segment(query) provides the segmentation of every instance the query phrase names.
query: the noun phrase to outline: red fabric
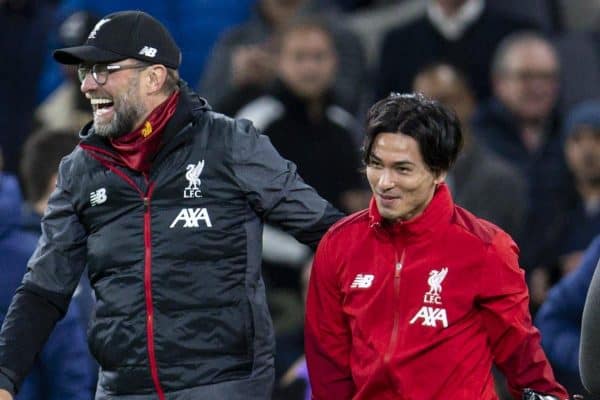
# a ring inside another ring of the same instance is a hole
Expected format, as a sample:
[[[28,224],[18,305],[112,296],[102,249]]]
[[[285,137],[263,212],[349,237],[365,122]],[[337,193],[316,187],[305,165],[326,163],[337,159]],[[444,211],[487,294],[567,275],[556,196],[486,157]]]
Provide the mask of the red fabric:
[[[116,151],[121,162],[131,169],[140,172],[147,172],[151,166],[151,162],[162,144],[162,135],[165,126],[175,112],[179,96],[179,91],[176,91],[150,113],[146,121],[133,131],[123,136],[116,139],[111,139],[111,144]]]
[[[373,200],[369,209],[345,218],[332,227],[321,241],[314,260],[308,293],[305,330],[305,350],[314,400],[362,399],[367,400],[462,399],[497,400],[491,370],[492,362],[496,363],[505,374],[515,399],[528,387],[566,400],[567,392],[555,380],[549,363],[540,345],[540,334],[532,324],[528,308],[528,293],[523,272],[518,265],[518,248],[510,237],[494,225],[479,219],[454,204],[447,186],[441,184],[425,212],[412,220],[387,226],[381,219]],[[446,268],[447,273],[441,281],[437,299],[433,295],[429,278]]]

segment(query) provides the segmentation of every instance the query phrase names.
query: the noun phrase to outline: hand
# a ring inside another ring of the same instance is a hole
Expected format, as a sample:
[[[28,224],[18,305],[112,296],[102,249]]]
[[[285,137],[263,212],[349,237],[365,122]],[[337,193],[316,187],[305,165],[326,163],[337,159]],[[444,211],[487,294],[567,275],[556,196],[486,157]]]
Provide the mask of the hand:
[[[258,45],[252,46],[241,46],[233,50],[232,59],[232,78],[234,85],[239,87],[251,84],[260,85],[264,84],[273,78],[275,73],[274,68],[274,58],[271,52]]]
[[[3,389],[0,389],[0,400],[13,400],[13,398],[11,394],[7,391]]]

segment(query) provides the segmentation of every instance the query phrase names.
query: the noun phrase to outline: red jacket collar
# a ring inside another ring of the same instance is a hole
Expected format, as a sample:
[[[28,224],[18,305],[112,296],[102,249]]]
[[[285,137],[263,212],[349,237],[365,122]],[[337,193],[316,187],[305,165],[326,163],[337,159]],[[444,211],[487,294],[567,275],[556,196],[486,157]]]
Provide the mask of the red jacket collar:
[[[441,223],[448,222],[453,213],[454,203],[449,190],[446,184],[442,183],[437,188],[431,201],[423,212],[419,215],[407,221],[401,221],[389,223],[382,218],[379,212],[374,198],[371,199],[369,210],[369,221],[372,228],[382,229],[393,234],[403,234],[418,235],[425,234],[432,231]]]

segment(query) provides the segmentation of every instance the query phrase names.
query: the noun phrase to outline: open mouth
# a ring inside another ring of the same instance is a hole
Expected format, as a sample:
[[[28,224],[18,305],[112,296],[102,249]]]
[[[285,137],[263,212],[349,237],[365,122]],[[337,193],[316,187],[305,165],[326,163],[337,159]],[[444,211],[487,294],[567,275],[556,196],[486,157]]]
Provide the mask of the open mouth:
[[[91,98],[91,103],[93,111],[96,116],[102,116],[112,111],[114,104],[112,100],[104,98]]]

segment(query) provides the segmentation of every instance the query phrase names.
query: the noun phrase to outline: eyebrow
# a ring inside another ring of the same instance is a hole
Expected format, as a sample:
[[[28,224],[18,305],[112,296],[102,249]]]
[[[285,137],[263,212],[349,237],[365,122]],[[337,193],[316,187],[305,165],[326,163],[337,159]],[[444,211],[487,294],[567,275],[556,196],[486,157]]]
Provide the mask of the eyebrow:
[[[401,161],[393,162],[392,167],[407,166],[414,166],[416,165],[412,162],[407,160],[403,160]],[[371,153],[369,159],[380,163],[383,164],[382,160],[373,153]]]

